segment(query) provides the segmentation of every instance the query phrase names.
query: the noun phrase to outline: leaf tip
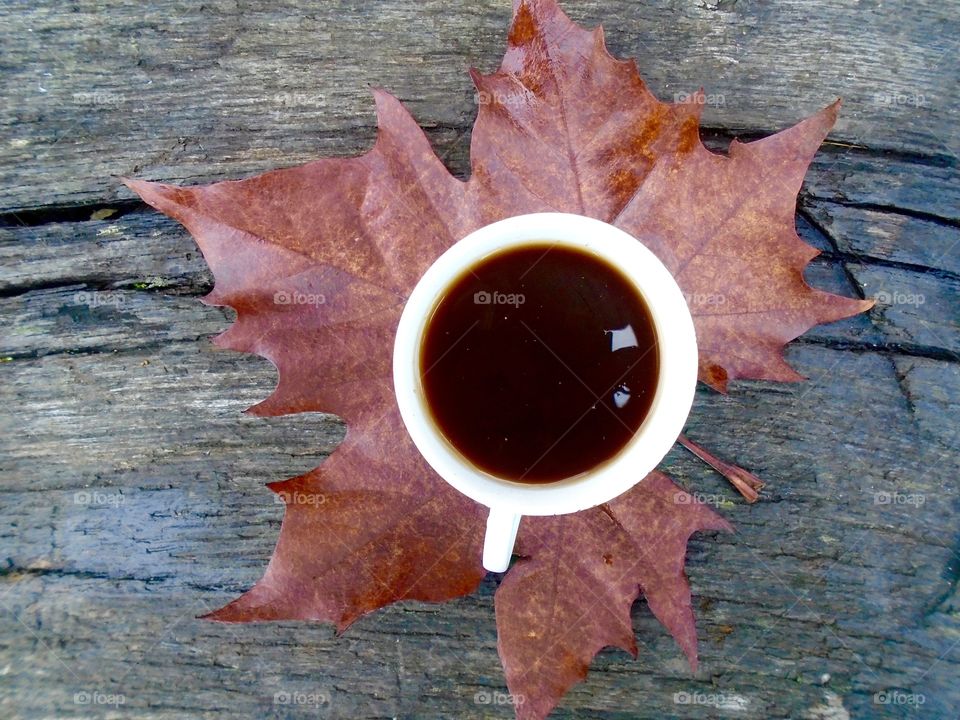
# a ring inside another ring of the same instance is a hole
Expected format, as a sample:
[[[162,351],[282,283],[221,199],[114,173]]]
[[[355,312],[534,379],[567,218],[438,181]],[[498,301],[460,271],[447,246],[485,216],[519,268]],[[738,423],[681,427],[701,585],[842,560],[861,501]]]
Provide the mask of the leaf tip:
[[[147,204],[183,223],[182,211],[185,204],[190,196],[191,190],[168,184],[132,178],[120,177],[121,181]]]
[[[721,515],[715,513],[716,517],[713,526],[709,527],[708,529],[733,533],[736,532],[735,526]]]
[[[699,380],[713,389],[722,394],[728,394],[728,373],[723,367],[715,363],[701,362],[699,374]]]
[[[280,389],[280,383],[273,393],[263,400],[247,408],[242,412],[257,417],[274,417],[302,412],[308,409],[295,403],[291,403],[289,398],[284,395]]]
[[[373,608],[367,609],[354,609],[351,611],[345,611],[334,623],[334,632],[337,637],[341,637],[354,622]]]
[[[211,622],[229,623],[238,622],[242,622],[243,618],[239,617],[234,606],[241,597],[223,607],[198,616],[196,619]]]
[[[783,367],[781,376],[774,379],[779,382],[802,382],[808,380],[808,377],[798,372],[783,360],[781,353],[781,359]]]
[[[288,480],[277,481],[266,483],[265,486],[270,490],[276,494],[281,496],[285,492],[286,486],[290,481],[290,479],[286,479]]]
[[[691,529],[687,537],[687,541],[696,532],[711,531],[736,532],[735,527],[725,518],[706,504],[696,500],[694,501],[701,510],[699,517],[697,517],[697,526]]]
[[[145,199],[145,194],[150,194],[154,186],[159,185],[160,184],[135,178],[132,178],[124,176],[119,176],[119,180],[129,189],[141,197]]]
[[[404,110],[402,102],[392,93],[385,88],[379,86],[375,86],[371,88],[374,99],[379,122],[382,124],[388,114],[396,110]]]
[[[822,111],[822,112],[828,121],[831,128],[837,122],[842,104],[842,99],[838,97]]]
[[[269,409],[264,407],[267,400],[265,400],[248,407],[243,410],[243,414],[250,415],[256,417],[271,417],[276,415],[270,412]]]

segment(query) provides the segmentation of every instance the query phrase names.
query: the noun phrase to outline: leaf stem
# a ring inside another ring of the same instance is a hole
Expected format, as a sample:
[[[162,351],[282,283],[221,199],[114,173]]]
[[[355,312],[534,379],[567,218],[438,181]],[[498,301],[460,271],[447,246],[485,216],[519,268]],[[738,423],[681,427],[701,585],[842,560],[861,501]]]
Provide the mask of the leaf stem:
[[[753,474],[737,466],[720,459],[704,448],[690,440],[686,435],[680,434],[677,441],[686,449],[719,472],[732,484],[749,503],[755,503],[759,498],[759,492],[764,486],[763,482]]]

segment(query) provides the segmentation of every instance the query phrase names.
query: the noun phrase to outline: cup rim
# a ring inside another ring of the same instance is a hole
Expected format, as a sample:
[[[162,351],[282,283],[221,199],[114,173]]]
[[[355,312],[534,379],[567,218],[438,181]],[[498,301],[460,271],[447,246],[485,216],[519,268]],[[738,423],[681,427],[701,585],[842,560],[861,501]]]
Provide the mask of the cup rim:
[[[407,299],[397,328],[393,356],[394,389],[401,417],[414,443],[428,464],[450,485],[485,506],[527,515],[554,515],[578,511],[610,501],[641,481],[665,456],[681,432],[692,405],[697,380],[698,360],[694,323],[682,291],[663,263],[637,239],[613,225],[585,216],[567,213],[534,213],[512,217],[478,228],[450,247],[424,273]],[[656,331],[660,368],[656,393],[648,413],[631,440],[611,458],[583,473],[551,483],[522,483],[499,478],[473,465],[452,446],[433,422],[420,379],[420,350],[424,331],[443,293],[468,269],[491,255],[519,246],[542,243],[563,245],[595,254],[617,268],[644,298]]]

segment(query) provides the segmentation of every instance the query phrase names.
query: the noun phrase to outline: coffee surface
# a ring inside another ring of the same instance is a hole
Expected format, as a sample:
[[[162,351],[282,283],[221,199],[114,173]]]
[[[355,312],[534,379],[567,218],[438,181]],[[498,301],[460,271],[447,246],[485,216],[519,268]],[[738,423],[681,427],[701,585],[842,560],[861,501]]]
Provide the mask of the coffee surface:
[[[577,475],[607,461],[625,446],[649,412],[656,388],[659,358],[653,321],[642,297],[619,271],[594,254],[544,242],[498,253],[480,261],[455,281],[440,300],[428,322],[419,362],[423,387],[434,422],[445,437],[472,464],[498,477],[524,483],[547,483]]]

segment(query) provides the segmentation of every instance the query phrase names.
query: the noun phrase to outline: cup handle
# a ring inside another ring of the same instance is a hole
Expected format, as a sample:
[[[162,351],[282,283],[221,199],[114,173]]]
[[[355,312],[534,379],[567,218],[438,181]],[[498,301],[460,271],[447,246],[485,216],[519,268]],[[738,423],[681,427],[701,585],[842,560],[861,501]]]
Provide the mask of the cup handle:
[[[513,552],[521,516],[507,510],[492,508],[488,516],[483,551],[483,565],[486,570],[492,572],[505,572],[508,568]]]

